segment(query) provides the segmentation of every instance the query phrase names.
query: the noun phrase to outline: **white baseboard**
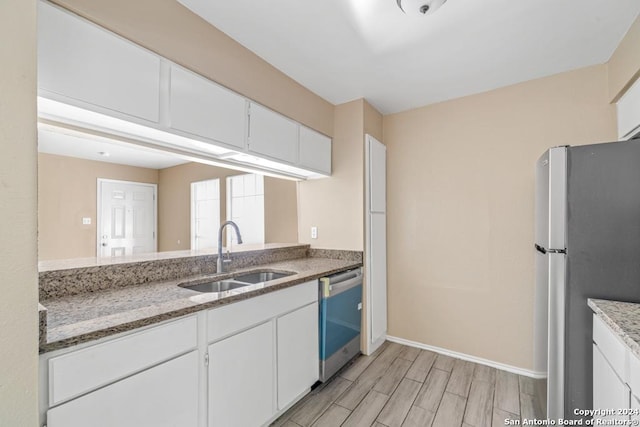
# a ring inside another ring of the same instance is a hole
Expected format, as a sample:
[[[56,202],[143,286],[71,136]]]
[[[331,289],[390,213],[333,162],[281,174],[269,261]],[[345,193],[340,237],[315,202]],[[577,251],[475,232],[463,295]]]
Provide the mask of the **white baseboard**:
[[[387,336],[387,340],[400,344],[418,348],[453,357],[459,359],[473,362],[516,374],[538,379],[546,378],[548,376],[543,372],[538,372],[521,368],[477,357],[429,345],[392,336]]]

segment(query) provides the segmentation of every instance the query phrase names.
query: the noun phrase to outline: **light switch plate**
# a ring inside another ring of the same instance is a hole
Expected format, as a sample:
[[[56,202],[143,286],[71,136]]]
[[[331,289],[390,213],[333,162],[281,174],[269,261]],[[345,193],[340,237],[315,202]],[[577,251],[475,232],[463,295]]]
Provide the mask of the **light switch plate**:
[[[82,220],[82,224],[85,225],[91,225],[91,218],[89,217],[83,217]]]

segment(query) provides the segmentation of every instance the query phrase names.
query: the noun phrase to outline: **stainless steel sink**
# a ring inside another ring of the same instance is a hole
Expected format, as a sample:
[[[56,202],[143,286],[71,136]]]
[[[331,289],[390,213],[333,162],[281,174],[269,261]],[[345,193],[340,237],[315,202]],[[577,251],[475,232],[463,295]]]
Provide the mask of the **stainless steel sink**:
[[[234,280],[247,283],[254,284],[265,282],[278,279],[289,276],[295,274],[291,272],[275,272],[268,271],[264,272],[257,272],[249,273],[242,275],[234,277]]]
[[[251,285],[245,282],[245,283],[234,280],[220,280],[222,281],[207,282],[193,285],[188,283],[180,284],[179,286],[187,289],[199,292],[222,292],[240,288]]]
[[[274,280],[289,276],[296,273],[291,272],[256,271],[244,274],[228,279],[194,284],[189,282],[180,284],[178,286],[192,291],[212,293],[219,293]]]

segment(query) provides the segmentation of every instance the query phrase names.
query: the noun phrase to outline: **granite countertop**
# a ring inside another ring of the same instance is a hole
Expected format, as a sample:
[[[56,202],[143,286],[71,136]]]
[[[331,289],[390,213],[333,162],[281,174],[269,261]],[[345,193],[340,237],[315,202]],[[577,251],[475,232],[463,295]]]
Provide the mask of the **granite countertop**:
[[[152,261],[173,260],[181,258],[186,258],[210,256],[217,255],[217,249],[206,249],[204,250],[187,250],[145,253],[119,257],[104,257],[98,258],[94,257],[63,260],[51,260],[39,261],[38,266],[38,272],[44,272],[83,268],[92,268],[104,266],[137,263],[148,261]],[[297,248],[305,245],[294,243],[269,243],[267,244],[248,244],[236,245],[228,249],[224,248],[225,254],[227,251],[233,254],[249,254],[268,250]]]
[[[238,301],[299,284],[331,274],[360,266],[362,261],[350,259],[334,259],[315,257],[308,257],[270,263],[237,269],[230,273],[201,275],[175,280],[160,281],[113,289],[52,298],[42,300],[40,310],[41,326],[40,353],[64,348],[195,312]],[[284,278],[228,291],[221,293],[202,293],[176,286],[181,283],[187,282],[194,284],[227,278],[242,272],[248,272],[265,269],[276,271],[286,271],[295,273]],[[43,326],[42,317],[46,315],[46,322]]]
[[[640,304],[597,299],[588,299],[588,305],[614,332],[631,350],[636,357],[640,358]]]

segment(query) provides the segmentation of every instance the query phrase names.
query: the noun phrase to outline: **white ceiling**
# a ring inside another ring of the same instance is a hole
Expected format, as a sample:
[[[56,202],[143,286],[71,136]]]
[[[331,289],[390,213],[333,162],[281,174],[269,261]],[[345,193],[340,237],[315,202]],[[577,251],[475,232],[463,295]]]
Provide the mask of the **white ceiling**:
[[[189,162],[187,160],[156,150],[139,147],[129,144],[119,143],[115,141],[111,142],[104,139],[99,140],[90,138],[86,138],[48,130],[38,129],[38,152],[52,154],[118,164],[155,169],[161,169]],[[99,152],[107,152],[110,156],[102,156]]]
[[[276,0],[266,1],[244,0],[178,0],[203,18],[312,91],[331,102],[337,104],[364,97],[384,115],[591,65],[606,63],[640,11],[640,0],[449,0],[433,15],[405,14],[397,7],[396,0]]]

